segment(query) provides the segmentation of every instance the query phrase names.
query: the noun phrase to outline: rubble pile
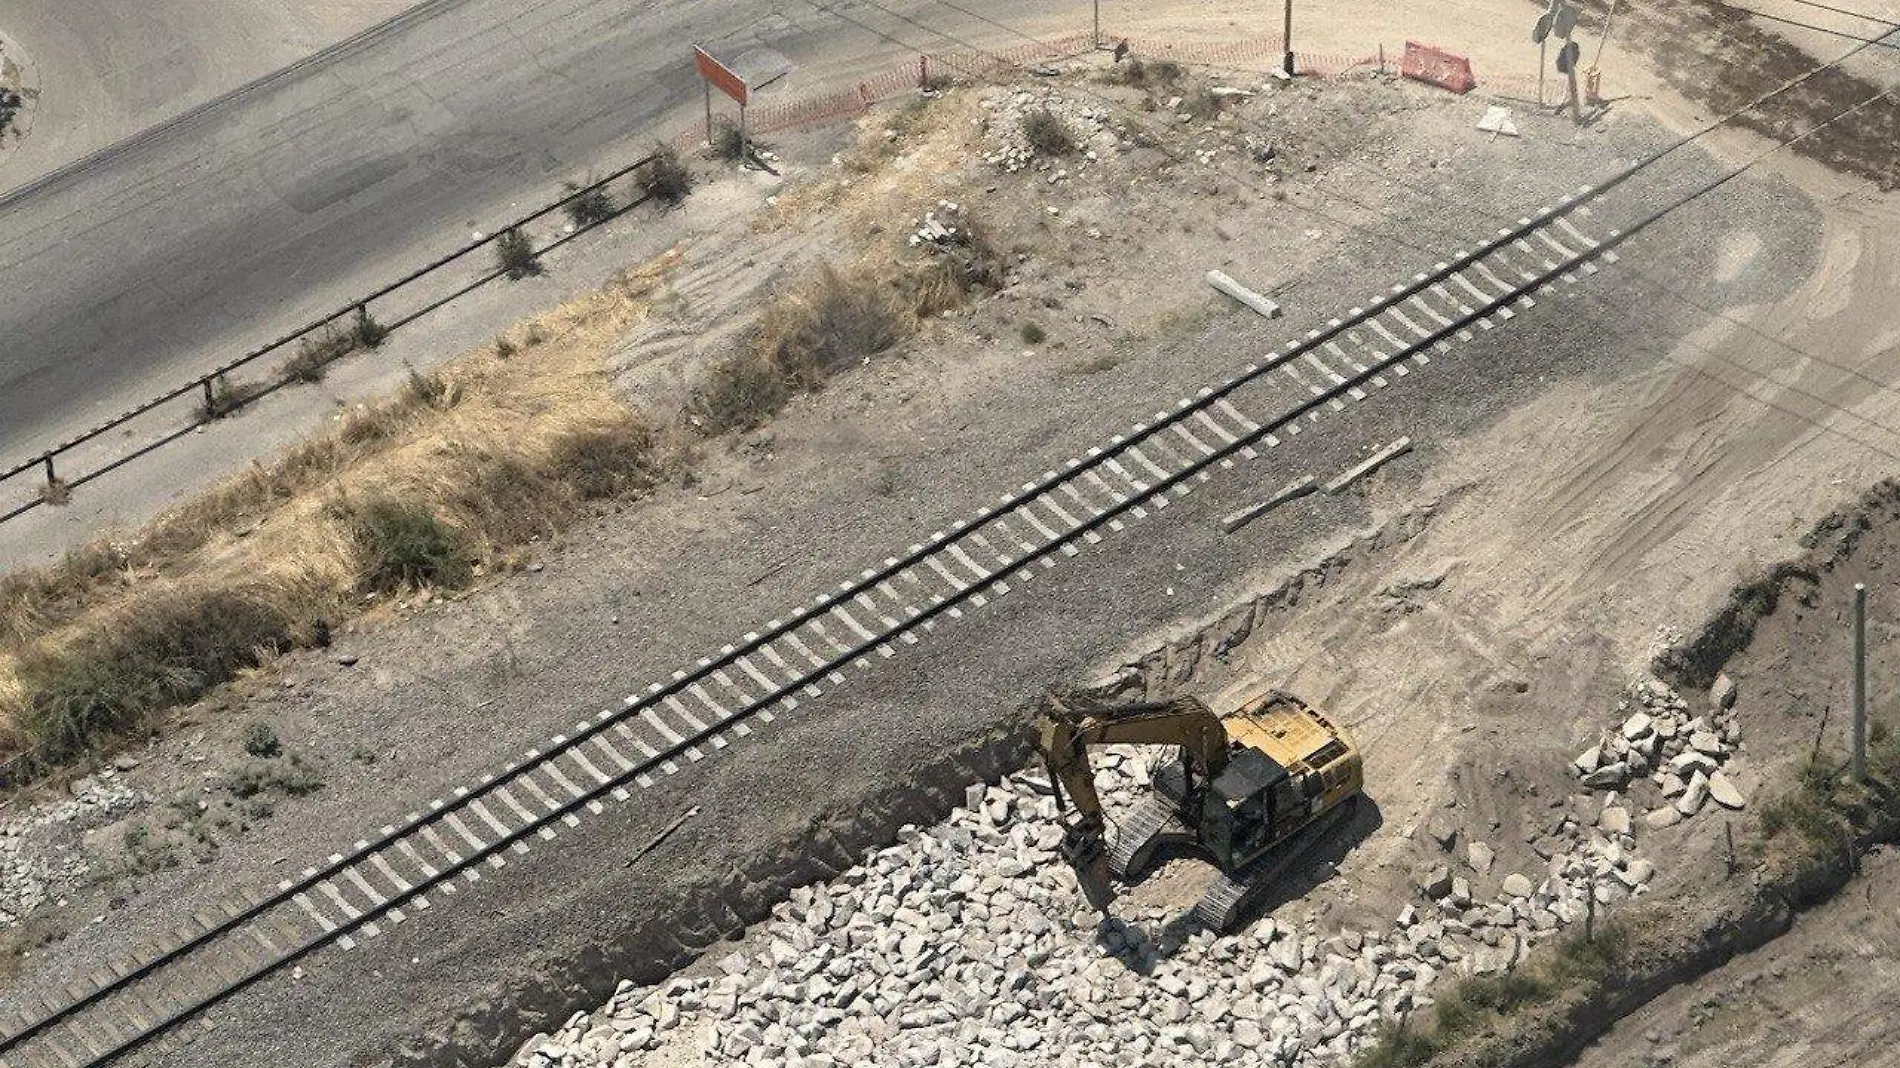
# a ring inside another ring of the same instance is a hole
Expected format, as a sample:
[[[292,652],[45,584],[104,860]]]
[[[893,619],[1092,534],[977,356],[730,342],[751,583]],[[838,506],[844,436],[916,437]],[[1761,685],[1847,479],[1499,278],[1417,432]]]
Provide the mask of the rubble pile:
[[[642,1065],[747,1064],[816,1068],[843,1065],[1314,1065],[1335,1063],[1371,1042],[1382,1022],[1431,1003],[1429,989],[1441,974],[1500,971],[1515,966],[1528,946],[1602,905],[1641,891],[1655,869],[1636,856],[1628,822],[1605,807],[1573,850],[1557,855],[1536,875],[1509,873],[1489,897],[1446,867],[1426,877],[1423,902],[1405,907],[1388,929],[1320,932],[1311,913],[1303,924],[1275,915],[1227,937],[1192,928],[1183,909],[1117,907],[1117,919],[1103,923],[1088,909],[1056,851],[1063,831],[1044,777],[1026,771],[995,787],[973,786],[964,806],[938,827],[902,829],[897,842],[831,883],[797,890],[743,952],[719,960],[714,974],[676,976],[653,988],[624,983],[605,1006],[525,1045],[514,1062],[527,1068],[635,1068]],[[1098,783],[1110,812],[1127,812],[1147,791],[1145,759],[1111,751],[1097,758]]]
[[[1741,746],[1740,724],[1734,713],[1735,685],[1724,675],[1712,686],[1709,711],[1691,717],[1687,702],[1667,687],[1651,680],[1637,684],[1619,706],[1619,714],[1626,714],[1619,726],[1606,732],[1599,742],[1575,758],[1574,769],[1585,787],[1629,792],[1648,809],[1642,818],[1651,827],[1665,827],[1700,813],[1709,802],[1728,809],[1742,809],[1746,798],[1722,769]]]
[[[1068,99],[1059,92],[1018,89],[986,93],[979,104],[989,115],[982,120],[985,137],[996,146],[984,153],[983,160],[1012,174],[1035,166],[1050,171],[1049,182],[1054,184],[1098,161],[1102,154],[1119,149],[1126,141],[1126,131],[1111,123],[1110,111],[1106,106]],[[1065,125],[1079,147],[1074,155],[1056,163],[1039,155],[1024,132],[1025,116],[1046,109]]]
[[[113,769],[107,768],[72,783],[69,798],[38,803],[18,818],[0,823],[0,927],[12,927],[62,888],[79,884],[90,868],[84,857],[70,850],[57,849],[40,840],[47,829],[66,830],[68,825],[91,826],[131,809],[142,800],[139,794],[117,777]]]

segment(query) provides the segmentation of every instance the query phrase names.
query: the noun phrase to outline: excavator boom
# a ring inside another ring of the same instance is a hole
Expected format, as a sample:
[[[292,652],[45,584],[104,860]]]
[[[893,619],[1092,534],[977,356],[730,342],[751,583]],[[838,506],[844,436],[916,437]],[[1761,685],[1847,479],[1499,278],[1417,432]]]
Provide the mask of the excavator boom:
[[[1105,911],[1113,896],[1108,874],[1105,817],[1088,758],[1089,744],[1176,744],[1182,747],[1183,764],[1191,781],[1206,783],[1221,774],[1228,762],[1228,737],[1221,720],[1203,702],[1191,697],[1110,707],[1073,706],[1053,694],[1046,701],[1039,725],[1041,748],[1059,808],[1064,807],[1065,793],[1077,811],[1077,818],[1066,830],[1062,848],[1092,906]]]

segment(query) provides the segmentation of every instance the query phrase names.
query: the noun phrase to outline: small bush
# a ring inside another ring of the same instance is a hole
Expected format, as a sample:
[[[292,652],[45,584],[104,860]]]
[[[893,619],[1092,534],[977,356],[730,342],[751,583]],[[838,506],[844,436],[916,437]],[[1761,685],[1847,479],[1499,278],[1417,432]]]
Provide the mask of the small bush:
[[[903,336],[906,323],[890,288],[866,277],[845,275],[826,263],[806,284],[768,306],[757,335],[758,350],[784,373],[795,388],[814,389],[837,370],[888,349]]]
[[[961,306],[976,292],[999,288],[1004,273],[1003,256],[990,239],[986,228],[975,219],[964,217],[957,223],[955,236],[949,243],[931,245],[932,259],[907,276],[905,287],[911,299],[913,315],[926,319]]]
[[[743,136],[738,126],[724,119],[714,122],[709,138],[709,150],[713,158],[730,163],[742,162],[747,155],[749,138]],[[756,147],[756,142],[752,142],[752,147]]]
[[[1022,120],[1023,133],[1030,146],[1038,153],[1047,156],[1059,156],[1073,153],[1079,147],[1075,137],[1066,122],[1049,109],[1045,107],[1028,112]]]
[[[497,358],[506,359],[516,354],[518,347],[505,335],[497,335],[494,344],[494,351]]]
[[[411,409],[422,408],[445,410],[453,406],[459,398],[459,393],[447,377],[436,371],[422,372],[410,368],[403,386],[398,396],[400,406]]]
[[[747,350],[724,359],[713,366],[695,390],[687,405],[688,414],[700,429],[711,434],[754,429],[778,412],[794,393],[783,371],[766,355]]]
[[[347,354],[356,347],[352,335],[327,331],[318,338],[306,337],[299,342],[298,350],[281,368],[281,375],[290,382],[317,383],[325,376],[329,364]]]
[[[510,279],[518,280],[540,273],[541,269],[537,254],[529,237],[517,228],[510,228],[498,236],[495,243],[498,264]]]
[[[72,494],[70,485],[56,475],[47,479],[41,486],[38,493],[39,499],[44,505],[59,506],[70,503]]]
[[[325,781],[300,757],[294,754],[284,761],[252,761],[224,776],[220,785],[238,799],[246,800],[274,795],[293,797],[308,796],[323,787]],[[269,808],[254,810],[256,815],[269,815]]]
[[[260,721],[252,723],[246,727],[243,738],[244,750],[253,757],[270,758],[280,755],[282,751],[280,740],[275,730],[269,723]]]
[[[1035,345],[1042,343],[1047,337],[1046,332],[1039,324],[1032,322],[1025,322],[1020,329],[1021,338],[1026,344]]]
[[[576,196],[564,205],[564,211],[570,221],[578,228],[583,228],[603,222],[613,217],[617,210],[613,197],[605,187],[598,187]],[[569,181],[563,184],[570,193],[578,193],[583,188],[577,183]]]
[[[638,180],[644,195],[668,204],[676,204],[687,196],[691,187],[691,173],[670,146],[660,145],[654,151],[654,159],[638,172]]]
[[[360,584],[366,590],[389,592],[422,587],[461,587],[472,577],[473,555],[466,536],[426,506],[389,497],[375,497],[348,505],[346,512],[361,559]]]
[[[390,333],[389,329],[372,317],[366,306],[358,306],[352,324],[350,338],[356,348],[370,350],[378,348]]]
[[[1220,114],[1224,106],[1224,98],[1213,93],[1209,87],[1202,86],[1186,94],[1176,109],[1177,114],[1184,114],[1193,119],[1203,121],[1214,118]]]
[[[660,472],[656,457],[656,436],[650,427],[629,417],[625,421],[598,428],[590,432],[563,437],[556,445],[549,462],[555,476],[572,487],[581,499],[599,499],[647,489],[658,483]]]
[[[1171,87],[1185,77],[1185,69],[1178,63],[1171,60],[1160,60],[1148,61],[1138,56],[1130,56],[1126,60],[1111,67],[1102,78],[1109,83],[1148,89]]]
[[[19,92],[10,88],[0,88],[0,134],[12,128],[17,116],[24,106],[24,98]]]

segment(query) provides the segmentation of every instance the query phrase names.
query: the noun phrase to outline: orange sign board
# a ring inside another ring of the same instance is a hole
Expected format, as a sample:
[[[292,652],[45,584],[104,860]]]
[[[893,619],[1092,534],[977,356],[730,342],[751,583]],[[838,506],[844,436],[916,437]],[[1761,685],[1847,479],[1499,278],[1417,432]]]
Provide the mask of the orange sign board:
[[[744,79],[716,59],[702,48],[694,46],[694,60],[698,71],[704,80],[730,97],[742,106],[748,102],[749,88]]]

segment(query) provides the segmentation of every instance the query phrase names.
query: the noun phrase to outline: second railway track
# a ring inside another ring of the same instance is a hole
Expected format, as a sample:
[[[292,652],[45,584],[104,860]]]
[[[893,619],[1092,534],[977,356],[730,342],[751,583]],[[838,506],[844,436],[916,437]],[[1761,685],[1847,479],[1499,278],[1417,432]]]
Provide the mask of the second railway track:
[[[588,716],[518,760],[362,839],[298,877],[207,907],[166,942],[115,960],[15,1016],[0,1043],[0,1066],[86,1068],[164,1050],[184,1022],[278,971],[324,950],[352,950],[384,929],[445,905],[461,889],[525,856],[531,845],[724,749],[867,666],[919,641],[937,626],[1033,580],[1038,574],[1184,496],[1218,470],[1261,456],[1335,412],[1421,371],[1463,339],[1497,327],[1536,303],[1537,294],[1595,273],[1631,235],[1712,186],[1645,214],[1626,228],[1593,230],[1603,194],[1629,180],[1647,161],[1594,188],[1586,187],[1298,338],[1223,382],[1204,388],[833,589],[616,705]]]

